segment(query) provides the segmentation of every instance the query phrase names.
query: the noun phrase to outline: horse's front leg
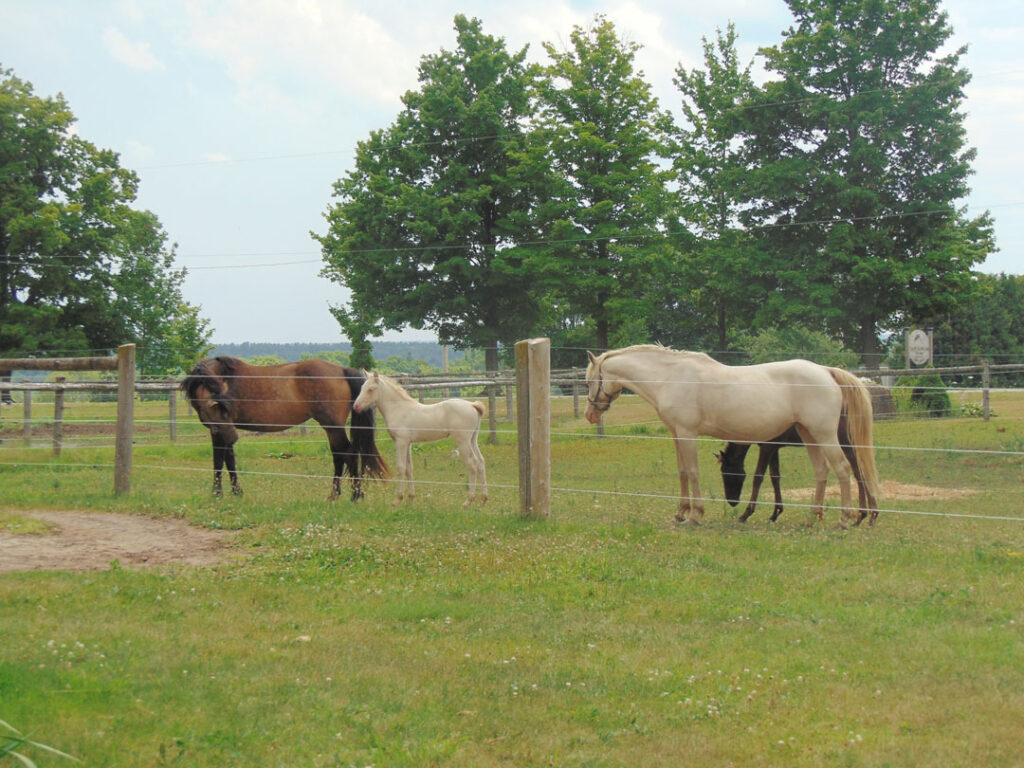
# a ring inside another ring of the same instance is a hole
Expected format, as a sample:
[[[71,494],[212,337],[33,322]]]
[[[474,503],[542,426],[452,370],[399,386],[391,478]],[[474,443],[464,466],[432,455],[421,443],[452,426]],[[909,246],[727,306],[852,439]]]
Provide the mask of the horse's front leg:
[[[238,478],[235,456],[233,446],[237,439],[237,431],[233,429],[227,430],[221,427],[211,428],[211,437],[213,448],[213,455],[214,477],[212,492],[214,497],[222,497],[222,471],[226,464],[234,496],[241,495],[242,491]]]
[[[700,492],[698,472],[697,449],[697,443],[695,437],[675,438],[675,444],[680,482],[680,504],[675,519],[680,522],[696,525],[700,523],[704,514],[704,507]]]
[[[225,458],[226,447],[222,445],[216,435],[212,435],[213,468],[214,472],[214,476],[212,488],[212,495],[218,499],[223,496],[222,483],[222,474]]]

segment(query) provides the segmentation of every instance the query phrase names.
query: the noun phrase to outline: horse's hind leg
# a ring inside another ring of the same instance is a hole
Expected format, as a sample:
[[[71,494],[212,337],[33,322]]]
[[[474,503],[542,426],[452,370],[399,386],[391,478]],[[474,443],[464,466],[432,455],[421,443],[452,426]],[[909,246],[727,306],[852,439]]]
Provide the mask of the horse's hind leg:
[[[333,427],[325,426],[333,462],[333,475],[331,489],[328,500],[334,502],[341,494],[341,480],[347,467],[352,478],[353,486],[352,501],[357,500],[362,497],[361,485],[357,476],[356,457],[351,449],[351,445],[344,427]]]

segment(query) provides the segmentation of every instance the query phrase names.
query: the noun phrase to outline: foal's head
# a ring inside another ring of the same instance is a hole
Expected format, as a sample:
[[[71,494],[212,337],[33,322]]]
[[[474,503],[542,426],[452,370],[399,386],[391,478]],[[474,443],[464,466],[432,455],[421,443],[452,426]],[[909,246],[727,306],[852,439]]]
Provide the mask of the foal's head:
[[[739,502],[746,476],[744,461],[749,446],[729,442],[723,451],[716,453],[716,457],[721,465],[721,471],[726,499],[731,506],[735,507]]]
[[[359,394],[352,405],[352,409],[357,413],[361,413],[365,410],[371,409],[376,406],[379,400],[380,390],[382,383],[381,378],[377,372],[369,373],[364,370],[362,372],[365,379]]]

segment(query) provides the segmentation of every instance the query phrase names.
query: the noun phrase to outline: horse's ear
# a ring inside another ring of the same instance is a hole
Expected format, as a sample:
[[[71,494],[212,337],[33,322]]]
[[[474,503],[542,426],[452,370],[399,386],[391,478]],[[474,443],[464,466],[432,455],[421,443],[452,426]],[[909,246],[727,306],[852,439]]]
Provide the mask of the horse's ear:
[[[724,462],[724,453],[721,451],[714,453],[715,457],[720,464]]]
[[[598,363],[597,362],[597,358],[593,353],[592,351],[588,350],[588,354],[590,362],[594,364]]]

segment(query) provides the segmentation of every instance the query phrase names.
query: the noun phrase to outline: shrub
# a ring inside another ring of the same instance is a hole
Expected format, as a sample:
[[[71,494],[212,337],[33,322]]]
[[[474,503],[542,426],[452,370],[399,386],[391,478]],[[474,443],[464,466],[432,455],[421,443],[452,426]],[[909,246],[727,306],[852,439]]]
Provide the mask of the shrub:
[[[949,416],[952,412],[952,402],[942,378],[934,372],[915,375],[906,375],[899,378],[894,394],[894,399],[900,412],[906,412],[936,417]]]

